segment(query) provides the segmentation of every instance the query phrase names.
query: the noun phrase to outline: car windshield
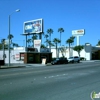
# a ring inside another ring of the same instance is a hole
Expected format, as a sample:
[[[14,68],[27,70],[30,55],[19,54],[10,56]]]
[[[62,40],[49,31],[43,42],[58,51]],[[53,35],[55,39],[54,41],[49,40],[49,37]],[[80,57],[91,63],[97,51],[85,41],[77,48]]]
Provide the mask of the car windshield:
[[[69,59],[72,59],[74,57],[69,57]]]

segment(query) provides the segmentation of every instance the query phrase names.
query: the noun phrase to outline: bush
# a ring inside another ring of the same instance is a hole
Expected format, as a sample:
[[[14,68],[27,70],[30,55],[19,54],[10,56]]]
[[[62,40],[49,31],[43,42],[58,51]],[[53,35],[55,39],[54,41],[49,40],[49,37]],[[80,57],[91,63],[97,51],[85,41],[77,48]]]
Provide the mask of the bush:
[[[82,57],[80,57],[80,60],[86,60],[86,58]]]

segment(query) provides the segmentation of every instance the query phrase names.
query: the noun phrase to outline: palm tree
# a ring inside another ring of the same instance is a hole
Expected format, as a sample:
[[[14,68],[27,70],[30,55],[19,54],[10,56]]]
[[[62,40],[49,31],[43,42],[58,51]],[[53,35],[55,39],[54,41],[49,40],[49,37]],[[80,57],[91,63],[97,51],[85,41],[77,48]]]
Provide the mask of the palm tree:
[[[37,34],[35,34],[32,36],[33,48],[34,46],[34,40],[37,40],[38,37]]]
[[[43,44],[41,44],[41,48],[45,48],[47,47]]]
[[[54,45],[51,41],[47,39],[45,42],[50,46],[54,46]]]
[[[11,39],[15,37],[11,34],[10,35],[9,34],[7,38],[11,40],[13,40]]]
[[[31,44],[31,39],[28,39],[27,41],[29,47],[30,42]]]
[[[98,40],[97,46],[100,46],[100,40]]]
[[[15,46],[16,47],[20,46],[16,43],[12,43],[13,48],[13,50]]]
[[[11,46],[12,38],[13,38],[15,37],[11,34],[10,35],[9,34],[7,38],[10,39],[10,43],[9,43]]]
[[[51,42],[51,35],[53,32],[53,28],[52,30],[51,28],[47,30],[48,35],[49,33],[50,40]]]
[[[58,43],[62,42],[57,38],[54,38],[53,41],[56,46],[56,56],[58,59],[58,54],[57,49]]]
[[[46,41],[48,41],[47,40],[49,36],[50,35],[46,34],[45,33],[44,38],[46,38]],[[47,42],[46,42],[46,46],[47,46]]]
[[[70,37],[70,38],[66,40],[66,44],[69,44],[69,58],[70,56],[70,46],[74,41],[74,37]]]
[[[61,33],[65,31],[64,30],[63,28],[59,28],[58,31],[59,33],[60,31],[60,41],[61,41]],[[61,46],[61,42],[60,42],[60,46]]]
[[[74,41],[71,43],[71,46],[74,42],[75,36],[71,36],[70,39]]]
[[[51,28],[47,30],[47,34],[48,33],[50,38],[49,42],[52,42],[51,41],[51,35],[53,32],[53,28],[52,30]],[[51,52],[51,45],[49,45],[50,50]],[[50,44],[51,43],[49,43],[49,44]]]
[[[5,62],[5,55],[4,57],[5,53],[5,39],[2,39],[1,42],[3,49],[3,58]]]

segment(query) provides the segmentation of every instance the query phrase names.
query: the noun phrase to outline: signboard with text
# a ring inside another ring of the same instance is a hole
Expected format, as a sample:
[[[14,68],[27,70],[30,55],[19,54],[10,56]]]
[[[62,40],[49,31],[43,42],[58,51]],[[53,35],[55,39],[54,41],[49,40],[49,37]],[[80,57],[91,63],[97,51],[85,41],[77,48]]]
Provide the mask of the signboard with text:
[[[73,36],[80,35],[84,35],[85,34],[85,30],[84,29],[80,29],[78,30],[72,30],[72,34]]]
[[[34,40],[34,48],[37,48],[38,52],[40,52],[41,44],[41,40]]]

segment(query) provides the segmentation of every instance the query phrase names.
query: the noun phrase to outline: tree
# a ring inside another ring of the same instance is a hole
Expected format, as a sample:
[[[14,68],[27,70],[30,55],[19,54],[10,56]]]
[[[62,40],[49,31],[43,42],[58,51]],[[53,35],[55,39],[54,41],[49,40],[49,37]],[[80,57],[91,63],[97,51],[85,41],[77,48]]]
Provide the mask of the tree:
[[[65,31],[64,30],[63,28],[59,28],[58,31],[59,33],[60,31],[60,41],[61,41],[61,33]],[[60,42],[60,46],[61,46],[61,42]]]
[[[12,38],[14,38],[14,37],[11,33],[10,36],[9,34],[7,38],[10,39],[10,43],[9,43],[11,47]]]
[[[75,52],[76,50],[80,58],[80,53],[84,47],[85,46],[79,45],[77,47],[76,45],[73,49]]]
[[[97,46],[100,46],[100,40],[98,40]]]
[[[2,39],[1,42],[3,50],[5,49],[5,39]]]
[[[53,28],[52,30],[51,28],[47,30],[48,35],[49,33],[50,40],[51,42],[51,35],[53,32]]]
[[[45,42],[50,46],[54,46],[54,45],[51,41],[47,39]]]
[[[15,37],[11,34],[10,35],[9,34],[7,38],[11,40],[13,40],[11,39]]]
[[[49,41],[50,42],[51,42],[51,35],[53,32],[53,28],[52,30],[51,28],[47,30],[47,34],[48,33],[50,38]],[[51,52],[51,45],[53,43],[48,43],[50,44],[49,46]]]
[[[0,43],[0,50],[2,50],[2,43]]]
[[[34,40],[37,40],[38,37],[37,34],[33,34],[32,39],[33,45],[34,47]]]
[[[46,38],[46,41],[48,41],[47,40],[49,36],[50,35],[46,34],[45,33],[44,38]],[[46,46],[47,46],[47,42],[46,42]]]
[[[41,44],[41,48],[45,48],[47,47],[43,44]]]
[[[62,54],[62,57],[65,57],[66,53],[67,46],[66,48],[63,44],[63,46],[59,48]]]
[[[28,46],[30,44],[32,40],[30,39],[27,40]]]
[[[14,49],[14,47],[18,47],[19,45],[16,43],[12,43],[13,47]]]
[[[62,42],[57,38],[54,38],[53,41],[56,46],[56,57],[58,57],[58,54],[57,49],[58,43]]]
[[[71,37],[70,38],[66,40],[66,44],[70,45],[69,46],[69,57],[70,55],[70,46],[74,41],[75,36],[74,38],[73,36]]]

